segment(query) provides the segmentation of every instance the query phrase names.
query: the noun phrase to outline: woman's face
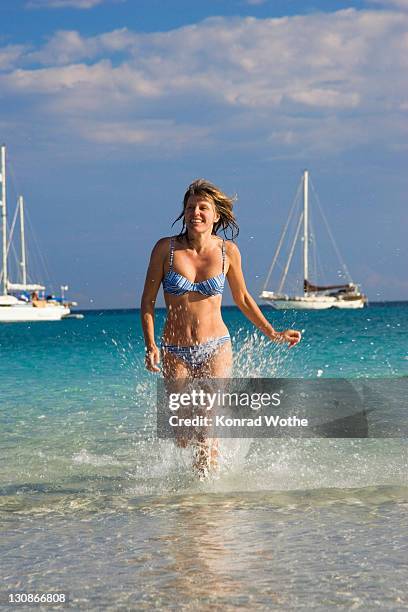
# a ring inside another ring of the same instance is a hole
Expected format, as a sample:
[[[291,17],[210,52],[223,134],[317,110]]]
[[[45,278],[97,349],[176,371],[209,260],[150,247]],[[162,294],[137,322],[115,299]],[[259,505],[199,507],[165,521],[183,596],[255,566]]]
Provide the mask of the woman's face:
[[[212,199],[197,195],[191,195],[188,199],[184,212],[184,217],[186,226],[189,232],[201,234],[209,230],[213,230],[213,224],[219,220],[219,217]]]

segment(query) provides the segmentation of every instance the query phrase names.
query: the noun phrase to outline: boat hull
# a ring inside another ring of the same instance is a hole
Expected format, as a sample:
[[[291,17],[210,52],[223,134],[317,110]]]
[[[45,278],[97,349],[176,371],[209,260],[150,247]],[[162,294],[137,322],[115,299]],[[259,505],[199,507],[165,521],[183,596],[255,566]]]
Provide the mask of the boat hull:
[[[328,309],[334,307],[334,303],[330,301],[302,300],[288,299],[286,300],[271,300],[272,305],[277,309],[282,310],[290,309],[297,310],[323,310]]]
[[[366,305],[366,301],[365,297],[360,299],[350,300],[336,300],[335,304],[333,306],[334,308],[345,309],[358,309],[362,308]]]
[[[296,310],[325,310],[333,308],[342,309],[354,309],[363,308],[366,302],[365,298],[345,299],[333,296],[310,296],[288,297],[273,297],[273,294],[267,295],[268,292],[263,292],[260,297],[264,300],[272,304],[277,310],[287,310],[291,309]]]
[[[70,310],[68,307],[60,305],[49,305],[42,307],[35,307],[30,304],[17,304],[13,305],[0,307],[0,323],[19,322],[53,321],[58,321],[70,314]]]

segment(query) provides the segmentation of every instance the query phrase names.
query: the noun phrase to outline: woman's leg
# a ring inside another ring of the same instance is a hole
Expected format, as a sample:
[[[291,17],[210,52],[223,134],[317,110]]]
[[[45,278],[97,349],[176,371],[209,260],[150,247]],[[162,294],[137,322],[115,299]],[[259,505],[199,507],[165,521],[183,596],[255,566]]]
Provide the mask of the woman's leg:
[[[201,368],[195,370],[195,376],[199,378],[230,378],[232,370],[232,364],[233,360],[232,353],[231,341],[229,339],[216,349],[209,359],[205,362]]]
[[[181,379],[181,380],[192,377],[192,373],[191,370],[185,362],[179,357],[164,349],[162,349],[162,356],[163,376],[165,380],[173,380]]]
[[[232,350],[230,340],[222,344],[200,368],[191,368],[179,357],[165,350],[162,350],[163,373],[165,380],[169,382],[173,391],[176,384],[178,392],[184,392],[187,379],[202,378],[230,378],[232,369]],[[194,458],[193,467],[200,478],[207,476],[209,470],[217,470],[219,454],[218,447],[218,440],[214,438],[207,438],[203,432],[197,434],[196,439],[191,440],[191,436],[183,435],[179,430],[175,440],[177,446],[185,448],[190,442],[194,448]]]
[[[232,364],[233,360],[231,342],[228,340],[219,347],[204,365],[200,368],[195,370],[195,377],[200,378],[217,378],[219,379],[230,378],[232,371]],[[204,475],[206,470],[210,469],[215,472],[219,466],[218,460],[219,458],[219,446],[217,438],[206,438],[197,445],[196,454],[196,470]]]
[[[164,380],[168,390],[174,393],[181,393],[185,391],[186,381],[192,378],[192,374],[189,368],[181,358],[167,351],[162,349],[162,368]],[[184,448],[188,445],[189,437],[183,434],[182,430],[177,428],[176,433],[175,442],[177,446]]]

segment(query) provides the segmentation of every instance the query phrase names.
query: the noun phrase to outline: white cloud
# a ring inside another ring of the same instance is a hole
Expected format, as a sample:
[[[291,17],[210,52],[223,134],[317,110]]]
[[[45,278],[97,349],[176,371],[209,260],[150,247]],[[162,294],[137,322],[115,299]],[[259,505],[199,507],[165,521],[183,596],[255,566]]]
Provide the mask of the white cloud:
[[[373,4],[380,5],[387,9],[391,9],[395,8],[401,10],[408,10],[408,0],[367,0],[365,1],[369,4]]]
[[[5,96],[31,100],[31,108],[36,101],[38,116],[54,117],[87,140],[141,145],[147,142],[157,147],[173,138],[180,148],[200,137],[204,143],[248,143],[278,150],[298,151],[299,147],[333,151],[371,142],[398,145],[406,132],[401,115],[408,102],[408,85],[404,75],[408,64],[408,17],[399,13],[347,9],[333,14],[324,13],[273,19],[237,18],[210,18],[200,23],[163,33],[140,34],[123,29],[85,38],[75,31],[59,31],[39,49],[19,55],[20,67],[0,76],[0,86]]]
[[[68,8],[89,9],[104,3],[108,0],[28,0],[26,4],[26,8],[35,8],[39,9],[44,8]]]
[[[134,46],[136,39],[136,35],[124,28],[92,37],[84,38],[76,31],[67,30],[61,31],[57,31],[41,49],[26,56],[27,61],[39,63],[45,65],[63,65],[85,60],[90,60],[102,55],[107,55],[128,50]]]
[[[177,122],[169,120],[149,120],[147,121],[105,123],[101,125],[97,122],[89,124],[83,126],[83,133],[91,141],[103,144],[143,145],[149,147],[163,147],[163,144],[167,150],[173,151],[185,147],[198,140],[202,141],[208,141],[209,133],[209,129],[188,125],[179,125]]]
[[[0,49],[0,70],[9,70],[15,67],[24,55],[28,49],[23,45],[9,45]]]
[[[41,94],[45,96],[60,95],[59,103],[69,100],[72,91],[74,95],[75,107],[79,110],[88,110],[101,103],[115,104],[121,95],[154,97],[160,94],[161,90],[158,85],[132,70],[126,64],[117,68],[113,67],[109,60],[104,60],[90,66],[83,64],[78,64],[60,67],[31,70],[15,70],[12,74],[3,77],[3,84],[10,89],[20,93]],[[67,110],[66,106],[59,110]],[[54,108],[57,112],[58,105]]]
[[[289,99],[310,106],[319,106],[323,108],[354,108],[358,106],[360,101],[360,95],[355,92],[353,93],[337,91],[329,88],[312,88],[307,90],[301,90],[298,92],[294,92],[289,95]]]

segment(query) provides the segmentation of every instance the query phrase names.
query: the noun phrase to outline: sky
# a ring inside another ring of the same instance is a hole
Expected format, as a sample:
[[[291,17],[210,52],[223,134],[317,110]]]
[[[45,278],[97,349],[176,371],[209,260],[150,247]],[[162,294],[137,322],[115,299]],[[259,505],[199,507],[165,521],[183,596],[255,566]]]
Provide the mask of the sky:
[[[407,254],[408,132],[408,0],[193,0],[2,0],[0,4],[0,141],[7,145],[9,209],[21,192],[48,270],[35,277],[33,240],[29,255],[31,280],[51,279],[54,290],[64,283],[70,286],[69,296],[83,308],[138,308],[150,251],[158,238],[178,232],[170,226],[179,213],[186,186],[197,177],[205,177],[236,198],[235,211],[241,229],[238,241],[248,288],[254,296],[259,295],[303,170],[307,167],[338,247],[354,281],[359,282],[371,301],[408,299]],[[313,207],[321,277],[314,281],[335,282],[341,277]],[[300,254],[294,255],[292,283],[300,264]],[[224,303],[233,303],[228,293]]]

